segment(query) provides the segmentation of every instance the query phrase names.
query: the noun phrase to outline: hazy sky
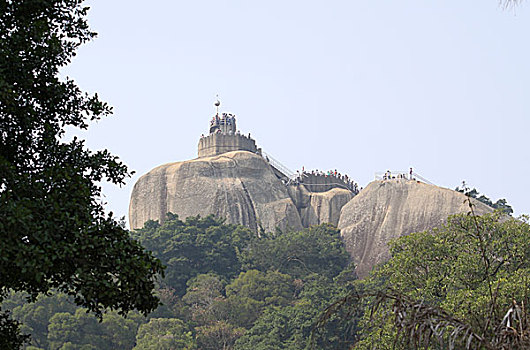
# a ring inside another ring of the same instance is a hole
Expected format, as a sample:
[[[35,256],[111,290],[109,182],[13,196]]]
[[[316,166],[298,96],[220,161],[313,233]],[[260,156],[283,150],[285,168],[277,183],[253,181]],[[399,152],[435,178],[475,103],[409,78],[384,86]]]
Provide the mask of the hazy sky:
[[[73,63],[63,71],[85,91],[96,92],[114,107],[115,115],[93,125],[83,136],[91,149],[107,148],[137,172],[125,187],[104,186],[108,208],[119,216],[127,216],[130,193],[137,178],[160,164],[196,158],[199,135],[207,132],[216,94],[220,94],[221,110],[236,114],[239,129],[244,133],[250,132],[258,145],[291,169],[336,169],[351,176],[363,187],[374,179],[374,172],[412,168],[438,186],[453,188],[463,180],[494,200],[505,197],[517,214],[530,213],[529,189],[530,173],[529,139],[530,121],[530,4],[524,3],[515,10],[503,10],[496,0],[394,1],[199,1],[170,1],[92,0],[89,21],[99,38],[80,49]]]

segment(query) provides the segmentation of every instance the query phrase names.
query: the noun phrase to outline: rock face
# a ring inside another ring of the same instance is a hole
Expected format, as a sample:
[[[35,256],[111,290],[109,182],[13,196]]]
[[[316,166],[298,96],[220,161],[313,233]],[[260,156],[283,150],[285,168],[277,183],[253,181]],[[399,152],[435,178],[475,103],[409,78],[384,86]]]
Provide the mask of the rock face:
[[[403,179],[391,179],[393,180],[375,181],[370,184],[342,208],[338,227],[349,251],[356,265],[356,271],[360,278],[366,276],[373,267],[389,258],[388,242],[393,239],[410,233],[427,230],[442,225],[449,215],[470,211],[469,206],[464,201],[468,198],[461,193],[431,185]],[[479,201],[474,201],[476,214],[481,215],[493,210]]]
[[[131,197],[129,216],[131,229],[141,228],[148,219],[163,220],[167,212],[175,213],[181,218],[198,215],[203,216],[211,214],[226,218],[228,222],[246,225],[256,231],[260,225],[267,231],[274,231],[276,227],[285,228],[301,229],[302,225],[298,211],[290,197],[287,188],[274,174],[270,166],[261,156],[245,151],[234,151],[211,157],[204,157],[187,161],[167,164],[158,167],[141,177],[135,185]]]
[[[297,185],[288,187],[290,195],[298,209],[302,224],[305,228],[306,227],[323,223],[331,223],[337,227],[339,220],[342,207],[351,200],[354,196],[352,192],[348,190],[340,188],[336,188],[323,192],[312,192],[308,191],[306,186],[302,185]]]
[[[354,197],[352,193],[345,189],[336,188],[323,192],[312,193],[310,205],[301,215],[303,225],[308,227],[314,225],[326,222],[337,226],[340,218],[341,210],[345,204],[346,204]]]

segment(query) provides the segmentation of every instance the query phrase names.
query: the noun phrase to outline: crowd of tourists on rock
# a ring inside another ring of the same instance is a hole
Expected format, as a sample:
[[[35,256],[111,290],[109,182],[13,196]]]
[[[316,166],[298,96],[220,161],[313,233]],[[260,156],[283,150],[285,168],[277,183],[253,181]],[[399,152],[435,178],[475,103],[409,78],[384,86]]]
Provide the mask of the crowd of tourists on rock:
[[[382,178],[384,180],[398,179],[402,179],[415,180],[415,178],[413,176],[413,169],[411,168],[410,167],[409,174],[407,174],[403,172],[398,173],[395,175],[394,176],[390,170],[387,170],[384,174]]]
[[[342,174],[335,169],[335,170],[322,171],[317,169],[310,172],[306,171],[304,167],[302,167],[302,171],[297,170],[297,174],[294,180],[294,184],[301,184],[312,185],[311,181],[307,178],[316,177],[330,178],[330,180],[338,180],[343,183],[344,186],[355,194],[359,194],[359,189],[358,184],[354,181],[346,174]],[[338,182],[331,181],[330,185]]]

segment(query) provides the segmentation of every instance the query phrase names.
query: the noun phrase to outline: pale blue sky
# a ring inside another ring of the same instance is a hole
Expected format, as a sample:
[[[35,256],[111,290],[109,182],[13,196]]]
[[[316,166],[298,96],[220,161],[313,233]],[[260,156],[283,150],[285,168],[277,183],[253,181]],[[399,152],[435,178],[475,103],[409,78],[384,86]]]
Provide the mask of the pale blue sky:
[[[223,111],[236,113],[239,130],[251,133],[259,146],[293,170],[302,168],[336,169],[353,177],[362,187],[374,179],[374,172],[413,167],[417,172],[437,185],[453,188],[464,180],[494,200],[505,197],[518,214],[530,213],[529,189],[530,173],[529,139],[530,121],[530,6],[525,2],[514,11],[500,9],[497,0],[391,1],[171,1],[92,0],[89,21],[99,38],[83,47],[71,65],[63,72],[76,80],[83,90],[97,93],[115,108],[114,116],[94,125],[83,135],[92,149],[108,148],[137,172],[124,188],[104,186],[108,207],[119,216],[127,215],[129,196],[138,177],[160,164],[196,158],[198,137],[207,131],[215,97],[219,93]]]

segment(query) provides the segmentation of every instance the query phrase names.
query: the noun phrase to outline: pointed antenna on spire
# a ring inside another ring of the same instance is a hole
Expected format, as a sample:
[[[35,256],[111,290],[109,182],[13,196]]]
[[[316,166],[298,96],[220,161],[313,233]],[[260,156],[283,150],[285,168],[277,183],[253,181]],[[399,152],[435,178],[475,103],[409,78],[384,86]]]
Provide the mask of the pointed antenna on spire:
[[[216,96],[216,100],[214,104],[216,108],[216,114],[218,117],[219,113],[219,107],[221,103],[220,102],[218,94]]]

